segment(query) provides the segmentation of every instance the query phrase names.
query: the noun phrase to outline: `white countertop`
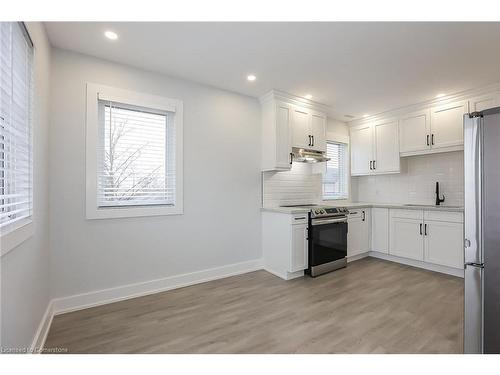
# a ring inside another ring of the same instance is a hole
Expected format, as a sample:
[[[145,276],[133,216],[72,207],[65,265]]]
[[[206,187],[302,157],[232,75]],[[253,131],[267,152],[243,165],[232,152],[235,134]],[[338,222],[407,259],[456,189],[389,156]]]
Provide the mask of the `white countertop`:
[[[349,208],[370,208],[375,207],[400,209],[419,210],[436,211],[459,212],[463,212],[464,208],[457,206],[450,206],[442,205],[438,206],[432,205],[407,205],[400,203],[384,203],[362,202],[321,202],[320,206],[344,207]],[[309,211],[309,208],[293,207],[265,207],[261,209],[264,211],[278,212],[292,214],[301,213],[305,213]]]

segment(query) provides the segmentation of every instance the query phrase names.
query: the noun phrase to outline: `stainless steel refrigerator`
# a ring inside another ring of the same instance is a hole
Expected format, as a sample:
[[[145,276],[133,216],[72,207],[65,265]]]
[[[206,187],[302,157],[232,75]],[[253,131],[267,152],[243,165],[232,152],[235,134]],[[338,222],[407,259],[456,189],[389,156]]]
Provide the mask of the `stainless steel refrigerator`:
[[[500,107],[464,116],[465,218],[465,239],[464,243],[465,253],[465,302],[464,353],[500,353]]]

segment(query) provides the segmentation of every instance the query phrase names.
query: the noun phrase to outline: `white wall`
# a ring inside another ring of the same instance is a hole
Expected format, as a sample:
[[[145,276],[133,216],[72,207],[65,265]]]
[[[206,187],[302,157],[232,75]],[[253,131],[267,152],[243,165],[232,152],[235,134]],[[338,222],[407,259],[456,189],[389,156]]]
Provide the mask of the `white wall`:
[[[52,81],[52,111],[50,159],[52,167],[50,186],[52,267],[52,283],[53,297],[61,297],[170,276],[261,258],[260,229],[260,106],[255,99],[62,50],[53,50]],[[85,220],[85,85],[88,81],[131,90],[184,100],[184,214],[177,216],[96,220]]]
[[[1,346],[5,348],[29,348],[35,335],[39,324],[50,300],[49,277],[48,179],[48,152],[50,49],[43,25],[39,23],[28,23],[27,26],[35,47],[34,54],[34,117],[33,130],[34,190],[33,194],[34,204],[34,214],[33,219],[35,232],[33,236],[6,254],[1,259]]]
[[[363,202],[394,203],[430,204],[435,204],[435,181],[440,182],[440,191],[446,198],[444,205],[464,205],[464,198],[463,151],[436,154],[401,158],[401,173],[389,175],[353,177],[357,184],[356,200]]]

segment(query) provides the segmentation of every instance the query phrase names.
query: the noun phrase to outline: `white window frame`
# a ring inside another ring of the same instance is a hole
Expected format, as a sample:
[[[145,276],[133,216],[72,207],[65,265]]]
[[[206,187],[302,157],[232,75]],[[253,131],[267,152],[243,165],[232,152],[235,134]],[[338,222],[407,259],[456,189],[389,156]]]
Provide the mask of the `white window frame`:
[[[183,102],[180,100],[116,88],[93,83],[87,83],[86,143],[86,219],[98,219],[176,215],[183,214]],[[175,201],[173,205],[128,206],[120,207],[98,207],[98,175],[99,146],[98,100],[107,100],[140,107],[166,111],[174,113],[173,119],[175,130]]]
[[[346,198],[325,198],[323,195],[323,179],[322,182],[322,193],[321,191],[323,201],[346,201],[350,200],[351,194],[351,185],[350,162],[350,146],[349,137],[341,134],[337,134],[332,132],[327,132],[327,142],[340,143],[346,145],[346,170],[347,174],[346,189],[347,189],[346,194]],[[324,171],[326,174],[326,162]]]
[[[33,220],[34,204],[34,193],[33,170],[34,154],[33,149],[34,115],[35,78],[34,74],[35,66],[35,57],[36,53],[34,44],[29,34],[26,24],[22,23],[21,26],[24,28],[25,36],[33,48],[32,57],[31,97],[30,102],[31,107],[30,110],[31,112],[29,128],[30,126],[30,164],[31,202],[31,214],[30,216],[4,228],[0,234],[0,257],[3,256],[33,236],[35,232]]]

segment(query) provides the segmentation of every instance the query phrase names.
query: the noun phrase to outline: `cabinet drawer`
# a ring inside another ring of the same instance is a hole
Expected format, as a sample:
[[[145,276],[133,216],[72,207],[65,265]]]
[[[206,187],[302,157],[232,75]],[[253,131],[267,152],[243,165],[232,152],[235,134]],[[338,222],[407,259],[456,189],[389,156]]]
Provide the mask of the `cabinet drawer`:
[[[404,218],[409,219],[422,220],[423,218],[423,211],[421,210],[416,210],[396,209],[390,209],[390,217],[393,218]]]
[[[463,222],[463,214],[462,212],[458,212],[436,211],[424,211],[424,218],[427,222],[427,220],[440,221],[450,222],[461,223]]]
[[[308,213],[302,213],[300,214],[293,214],[292,217],[292,223],[293,225],[298,224],[307,224],[308,222]]]
[[[362,218],[362,212],[367,210],[363,208],[356,209],[354,208],[350,208],[352,209],[349,209],[348,219],[353,219]]]

